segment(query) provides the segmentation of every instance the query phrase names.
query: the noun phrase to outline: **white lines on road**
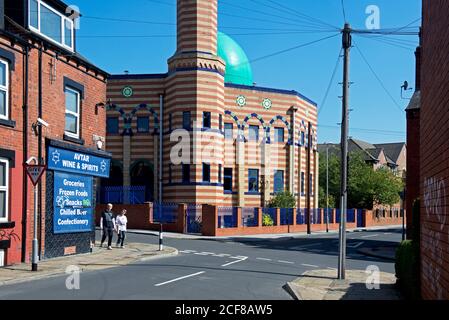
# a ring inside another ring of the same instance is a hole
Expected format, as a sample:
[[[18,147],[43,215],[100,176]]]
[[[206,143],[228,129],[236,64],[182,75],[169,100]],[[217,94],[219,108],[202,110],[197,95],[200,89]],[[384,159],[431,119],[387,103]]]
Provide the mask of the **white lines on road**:
[[[302,266],[315,268],[319,268],[319,266],[310,264],[302,264]]]
[[[202,272],[199,272],[192,274],[181,277],[171,280],[161,283],[154,285],[157,287],[165,285],[171,283],[181,280],[189,278],[205,273],[205,271],[200,271]]]
[[[370,238],[380,236],[377,234],[373,234],[375,235],[369,235],[363,236],[360,238]]]
[[[190,253],[194,253],[197,251],[193,250],[183,250],[178,252],[183,253],[188,253],[186,254]]]
[[[391,235],[393,234],[389,232],[385,232],[387,233],[384,233],[384,235]]]
[[[351,245],[347,245],[348,248],[357,248],[364,244],[364,242],[359,242]]]
[[[242,262],[248,259],[248,257],[244,257],[244,259],[235,260],[235,261],[227,263],[222,265],[222,267],[226,267],[236,263]]]
[[[294,262],[279,260],[277,262],[285,264],[294,264]]]
[[[272,261],[272,259],[264,258],[256,258],[256,260],[267,261]]]
[[[196,255],[204,256],[211,255],[208,253],[203,252],[199,253],[193,253]]]
[[[217,257],[221,257],[221,258],[230,256],[230,254],[215,254],[212,256]]]

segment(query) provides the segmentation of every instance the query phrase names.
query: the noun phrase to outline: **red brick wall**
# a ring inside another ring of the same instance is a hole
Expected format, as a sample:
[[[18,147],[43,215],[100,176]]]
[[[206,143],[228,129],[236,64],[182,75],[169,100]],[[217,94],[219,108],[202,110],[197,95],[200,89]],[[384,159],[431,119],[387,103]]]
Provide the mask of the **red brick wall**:
[[[407,238],[410,238],[411,234],[412,220],[412,212],[413,202],[419,197],[420,161],[420,138],[419,134],[420,130],[420,123],[419,110],[409,110],[407,113],[407,150],[406,195],[406,209],[407,215],[406,214],[407,229]]]
[[[422,295],[424,299],[449,299],[449,231],[448,207],[449,201],[449,114],[448,110],[449,102],[448,90],[449,86],[449,0],[423,0],[422,58],[421,92],[422,96],[420,129],[421,133],[420,146],[421,156],[420,177],[422,205],[421,212],[421,273]]]

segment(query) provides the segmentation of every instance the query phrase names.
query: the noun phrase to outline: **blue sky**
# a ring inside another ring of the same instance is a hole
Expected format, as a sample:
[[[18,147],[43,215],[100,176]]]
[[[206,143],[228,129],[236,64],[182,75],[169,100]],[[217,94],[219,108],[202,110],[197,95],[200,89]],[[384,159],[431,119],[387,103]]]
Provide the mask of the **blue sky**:
[[[166,61],[176,50],[176,0],[134,0],[130,1],[82,0],[71,0],[72,4],[78,6],[83,15],[78,33],[77,50],[100,67],[112,74],[120,74],[127,70],[132,73],[163,73],[167,70]],[[355,35],[354,41],[392,97],[388,96],[356,49],[351,49],[351,82],[350,105],[351,109],[350,124],[352,137],[375,143],[405,141],[406,122],[404,109],[409,101],[401,99],[400,87],[405,79],[414,87],[415,83],[414,69],[415,63],[413,46],[418,43],[418,36],[386,37],[374,40]],[[219,29],[233,37],[245,50],[251,61],[273,53],[336,34],[330,27],[316,24],[297,16],[298,11],[337,27],[342,27],[344,22],[341,0],[321,0],[317,1],[293,0],[219,0]],[[341,48],[341,36],[251,63],[257,85],[298,91],[320,104],[322,103]],[[354,29],[366,29],[365,22],[368,15],[364,12],[369,5],[379,6],[381,28],[400,28],[421,17],[421,0],[344,0],[346,16]],[[328,98],[319,116],[319,143],[340,141],[341,97],[342,64],[341,62],[329,91]],[[385,39],[403,39],[399,46],[386,43]],[[273,2],[279,3],[293,10],[281,9],[275,10]],[[140,23],[122,20],[134,20],[146,22]],[[418,26],[421,22],[415,22],[410,26]]]

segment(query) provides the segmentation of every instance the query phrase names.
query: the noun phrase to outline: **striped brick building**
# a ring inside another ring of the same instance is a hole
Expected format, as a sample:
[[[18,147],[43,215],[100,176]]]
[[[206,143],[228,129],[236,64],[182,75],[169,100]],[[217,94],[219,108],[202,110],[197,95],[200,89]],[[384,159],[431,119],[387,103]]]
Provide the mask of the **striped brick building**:
[[[297,92],[254,86],[250,64],[242,48],[229,37],[217,31],[217,0],[177,0],[177,51],[168,61],[168,73],[162,74],[112,75],[108,83],[107,94],[109,100],[106,148],[113,156],[111,179],[103,181],[103,186],[145,186],[147,201],[179,202],[228,206],[262,206],[281,190],[288,190],[297,196],[298,208],[318,207],[318,191],[317,116],[317,104]],[[162,124],[162,159],[160,159],[160,130]]]

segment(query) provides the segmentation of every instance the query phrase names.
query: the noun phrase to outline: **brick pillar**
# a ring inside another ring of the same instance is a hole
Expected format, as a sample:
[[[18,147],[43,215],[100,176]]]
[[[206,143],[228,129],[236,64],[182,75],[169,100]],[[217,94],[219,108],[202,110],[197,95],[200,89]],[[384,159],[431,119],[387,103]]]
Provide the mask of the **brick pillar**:
[[[186,214],[187,208],[187,204],[181,203],[179,204],[178,205],[177,224],[177,231],[180,233],[187,233],[187,219]]]
[[[292,225],[295,226],[297,225],[297,208],[294,208],[293,211],[293,216],[292,214],[293,220],[293,221]]]
[[[216,206],[212,206],[207,204],[206,205],[202,205],[202,235],[207,236],[216,236],[216,231],[218,226],[217,222],[218,214],[218,210]]]
[[[262,227],[263,225],[262,208],[257,208],[258,212],[258,227]]]
[[[239,207],[237,209],[237,228],[239,228],[243,227],[242,218],[242,209],[243,208]]]

